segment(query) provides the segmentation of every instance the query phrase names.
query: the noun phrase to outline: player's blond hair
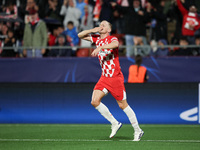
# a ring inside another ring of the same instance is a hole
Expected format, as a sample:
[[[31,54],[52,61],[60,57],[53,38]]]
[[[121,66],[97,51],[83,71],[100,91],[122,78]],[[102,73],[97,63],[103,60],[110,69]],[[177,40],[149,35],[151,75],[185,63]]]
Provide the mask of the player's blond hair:
[[[104,22],[103,21],[107,22],[111,30],[112,30],[112,24],[109,22],[105,20],[104,20],[100,22]]]

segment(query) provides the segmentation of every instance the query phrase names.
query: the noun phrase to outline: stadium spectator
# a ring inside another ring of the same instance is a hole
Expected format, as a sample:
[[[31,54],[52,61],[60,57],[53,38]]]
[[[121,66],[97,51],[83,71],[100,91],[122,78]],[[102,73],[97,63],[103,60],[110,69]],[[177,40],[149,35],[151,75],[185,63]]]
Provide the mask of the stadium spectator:
[[[127,47],[126,56],[129,57],[135,55],[133,48],[134,42],[133,40],[134,36],[141,37],[143,41],[144,45],[147,45],[146,32],[146,23],[149,22],[150,22],[150,8],[147,9],[147,11],[143,9],[140,5],[140,1],[138,0],[133,0],[133,4],[128,7],[123,7],[114,2],[111,3],[113,7],[116,7],[120,12],[120,13],[124,14],[124,22],[125,24],[123,33],[125,34],[126,45]],[[147,51],[146,55],[148,55],[148,49],[145,50]]]
[[[58,26],[57,31],[58,29],[58,35],[59,35],[64,32],[64,27],[62,26]]]
[[[7,23],[1,23],[0,30],[0,37],[1,45],[3,48],[3,44],[6,37],[7,39],[7,34],[8,28],[6,24]]]
[[[59,46],[55,49],[51,49],[49,52],[48,56],[57,57],[71,56],[72,55],[72,51],[71,49],[63,48],[65,46],[69,46],[69,45],[66,40],[65,35],[61,34],[57,37],[57,41],[55,46]]]
[[[5,11],[7,19],[8,18],[17,18],[18,16],[18,9],[16,5],[15,6],[14,2],[10,1],[6,3],[6,7],[4,7],[4,11]]]
[[[195,39],[195,44],[197,47],[193,49],[192,53],[194,57],[195,56],[199,56],[200,54],[200,36],[196,36]]]
[[[66,27],[68,22],[71,21],[72,21],[74,25],[78,30],[79,26],[79,20],[81,15],[81,11],[77,8],[76,7],[75,2],[72,0],[63,0],[63,4],[61,8],[60,15],[63,15],[64,16],[64,20],[63,22],[65,29]]]
[[[2,11],[3,11],[0,15],[1,20],[6,23],[9,28],[15,28],[15,26],[19,26],[19,22],[17,22],[18,14],[18,9],[14,2],[13,1],[9,1],[5,3],[7,5],[4,5]]]
[[[134,49],[134,55],[139,55],[143,56],[143,57],[148,55],[150,53],[150,49],[144,48],[146,47],[141,47],[143,46],[144,46],[143,39],[142,37],[135,36],[133,37],[134,45],[136,46],[140,46],[140,47],[135,47]]]
[[[177,6],[176,0],[173,0],[171,6],[169,10],[169,12],[171,19],[175,21],[175,30],[173,33],[172,32],[170,36],[171,36],[170,44],[174,44],[175,45],[179,44],[179,38],[180,40],[182,33],[181,33],[182,31],[181,30],[183,17]]]
[[[94,5],[93,15],[94,17],[93,18],[95,26],[98,26],[99,19],[101,10],[102,0],[96,0],[95,7]]]
[[[22,21],[24,21],[25,15],[29,13],[28,12],[27,10],[26,12],[27,0],[20,0],[15,2],[18,10],[18,16],[21,20],[22,18]]]
[[[59,34],[58,28],[54,28],[53,30],[52,28],[52,32],[49,32],[48,37],[48,46],[54,46],[56,43],[56,39]]]
[[[85,5],[84,10],[85,11],[84,15],[81,20],[80,29],[80,31],[85,30],[86,30],[90,29],[94,27],[93,21],[92,8],[90,5]],[[89,47],[91,46],[91,42],[84,40],[81,39],[80,44],[80,46],[85,47]]]
[[[173,50],[170,54],[172,56],[191,56],[192,54],[192,53],[191,49],[187,47],[189,44],[188,39],[187,41],[187,37],[181,37],[180,41],[179,39],[179,45],[182,47]]]
[[[123,34],[124,24],[124,19],[123,14],[120,13],[119,10],[115,9],[117,8],[112,7],[113,11],[113,18],[112,31],[113,29],[112,33],[117,34]],[[129,3],[128,0],[120,0],[116,2],[123,7],[129,7]]]
[[[184,7],[188,10],[189,10],[190,6],[195,5],[196,7],[196,2],[195,1],[197,0],[181,0],[182,3]],[[174,0],[176,1],[178,0]]]
[[[26,8],[27,14],[33,13],[31,12],[33,11],[37,11],[38,13],[39,8],[35,1],[36,0],[27,0]]]
[[[138,55],[136,55],[135,58],[135,64],[130,66],[129,69],[128,83],[142,83],[147,82],[148,78],[149,78],[147,74],[147,71],[146,67],[142,66],[141,67],[142,61],[142,56]]]
[[[8,49],[4,49],[3,50],[1,54],[1,57],[16,57],[16,53],[17,54],[15,51],[14,46],[15,48],[16,40],[17,39],[15,39],[13,30],[9,29],[7,33],[7,37],[5,38],[4,45],[5,48],[7,47],[11,47]],[[11,48],[12,46],[13,48]]]
[[[112,2],[112,0],[100,0],[102,1],[101,4],[101,9],[99,18],[99,22],[103,21],[104,20],[105,20],[111,23],[112,25],[113,19],[113,12],[112,7],[110,2]]]
[[[70,21],[67,23],[67,28],[63,33],[65,36],[66,34],[67,40],[70,44],[71,46],[75,46],[79,44],[79,39],[77,34],[78,34],[76,30],[76,28],[73,23],[74,22]]]
[[[76,8],[78,8],[81,12],[80,21],[85,14],[85,11],[84,10],[86,5],[88,5],[83,1],[85,0],[77,0],[76,4]]]
[[[85,30],[89,30],[87,29],[93,28],[94,24],[93,26],[93,22],[92,7],[89,5],[85,5],[84,8],[84,15],[81,20],[80,29],[80,31]]]
[[[27,51],[25,48],[23,51],[24,58],[25,57],[42,57],[44,53],[45,55],[46,49],[44,48],[38,48],[41,47],[46,47],[47,45],[47,34],[48,36],[46,25],[44,21],[40,20],[38,14],[36,10],[31,10],[29,14],[30,22],[26,23],[24,31],[23,42],[23,46],[26,47],[33,47],[33,48],[35,51],[36,52],[32,54],[32,51],[30,50]],[[35,47],[37,48],[34,48]]]
[[[161,0],[159,3],[159,5],[153,6],[152,11],[151,10],[152,16],[150,17],[154,18],[152,20],[152,25],[153,25],[152,27],[153,31],[152,29],[151,39],[153,39],[157,41],[159,41],[161,39],[166,39],[167,41],[167,16],[164,12],[165,0]]]
[[[21,39],[22,33],[21,35],[21,30],[23,27],[23,19],[20,18],[18,14],[19,14],[19,9],[16,4],[16,1],[12,0],[10,1],[6,1],[5,14],[5,22],[8,27],[13,29],[13,30],[16,40]]]
[[[160,39],[158,42],[158,44],[159,48],[153,49],[151,51],[150,55],[156,57],[161,57],[168,56],[169,52],[169,49],[166,47],[162,47],[167,45],[167,41],[164,39]]]
[[[120,29],[123,29],[123,17],[119,12],[118,10],[114,9],[113,10],[113,20],[112,33],[117,34],[122,34],[122,30]]]
[[[177,0],[177,4],[179,9],[183,16],[182,29],[182,35],[187,37],[187,39],[190,45],[191,44],[195,44],[195,39],[194,35],[195,31],[199,29],[200,27],[200,19],[198,18],[197,9],[194,5],[190,6],[188,11],[187,9],[186,9],[181,2],[181,0]]]
[[[78,34],[76,28],[73,23],[74,22],[70,21],[67,23],[67,28],[63,33],[66,37],[67,41],[69,44],[69,45],[73,47],[72,50],[73,50],[72,54],[74,57],[76,50],[77,49],[73,46],[78,46],[79,42]]]
[[[60,15],[60,11],[61,7],[60,2],[59,0],[48,0],[48,5],[46,5],[45,14],[45,18],[52,18],[56,20],[61,21],[62,20]]]

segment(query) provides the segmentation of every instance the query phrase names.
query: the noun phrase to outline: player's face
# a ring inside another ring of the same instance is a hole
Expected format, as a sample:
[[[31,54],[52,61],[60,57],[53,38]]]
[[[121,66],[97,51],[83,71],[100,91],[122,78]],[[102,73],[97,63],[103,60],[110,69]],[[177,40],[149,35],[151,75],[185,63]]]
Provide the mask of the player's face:
[[[102,27],[102,30],[99,31],[100,34],[103,34],[111,32],[110,31],[109,23],[107,21],[103,21],[100,23],[100,27]]]

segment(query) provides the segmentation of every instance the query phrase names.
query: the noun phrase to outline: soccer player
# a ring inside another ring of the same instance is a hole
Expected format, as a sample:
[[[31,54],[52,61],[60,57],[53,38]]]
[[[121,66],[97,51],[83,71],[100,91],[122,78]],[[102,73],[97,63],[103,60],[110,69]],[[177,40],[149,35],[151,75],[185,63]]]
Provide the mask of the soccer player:
[[[110,92],[112,95],[116,100],[120,108],[125,112],[131,123],[134,129],[134,137],[133,141],[139,141],[143,135],[144,133],[140,128],[135,114],[131,107],[128,104],[126,98],[126,93],[124,85],[124,78],[120,68],[118,52],[119,43],[117,38],[113,36],[110,36],[110,31],[111,33],[112,28],[110,23],[106,21],[101,21],[100,26],[89,30],[85,30],[81,32],[78,34],[79,38],[95,43],[97,47],[92,53],[91,55],[94,56],[98,56],[102,69],[102,73],[101,77],[95,86],[93,91],[91,103],[100,113],[103,116],[111,123],[111,129],[112,129],[111,133],[109,137],[112,138],[116,135],[117,131],[122,127],[122,123],[118,122],[110,112],[108,108],[101,102],[102,98]],[[92,34],[94,33],[100,33],[98,34]]]

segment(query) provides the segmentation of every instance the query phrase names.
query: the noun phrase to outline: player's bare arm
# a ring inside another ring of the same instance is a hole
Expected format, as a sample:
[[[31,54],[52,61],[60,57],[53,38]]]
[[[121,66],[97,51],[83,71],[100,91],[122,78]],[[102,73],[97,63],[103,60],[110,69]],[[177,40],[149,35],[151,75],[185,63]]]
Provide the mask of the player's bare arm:
[[[78,36],[79,38],[89,41],[91,41],[91,39],[89,35],[89,34],[94,33],[96,33],[102,30],[104,28],[100,27],[95,27],[95,28],[87,30],[85,30],[79,33]]]
[[[106,45],[100,46],[93,51],[91,55],[93,56],[97,56],[99,52],[103,49],[114,49],[118,47],[119,46],[119,42],[118,41],[115,41],[111,42],[111,43]]]

